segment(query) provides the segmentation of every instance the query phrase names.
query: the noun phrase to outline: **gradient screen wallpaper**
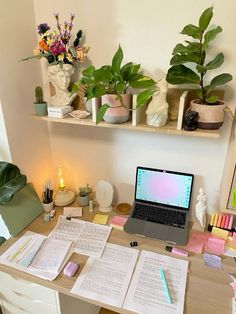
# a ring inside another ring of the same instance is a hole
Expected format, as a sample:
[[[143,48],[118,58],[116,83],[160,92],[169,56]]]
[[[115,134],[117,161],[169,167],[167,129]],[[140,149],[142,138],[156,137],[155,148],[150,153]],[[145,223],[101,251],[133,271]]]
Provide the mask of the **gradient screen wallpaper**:
[[[142,169],[138,168],[137,172],[136,185],[136,194],[135,196],[136,200],[147,201],[168,205],[185,208],[189,208],[189,207],[193,177],[191,175],[183,174],[179,174],[153,170],[147,169]]]

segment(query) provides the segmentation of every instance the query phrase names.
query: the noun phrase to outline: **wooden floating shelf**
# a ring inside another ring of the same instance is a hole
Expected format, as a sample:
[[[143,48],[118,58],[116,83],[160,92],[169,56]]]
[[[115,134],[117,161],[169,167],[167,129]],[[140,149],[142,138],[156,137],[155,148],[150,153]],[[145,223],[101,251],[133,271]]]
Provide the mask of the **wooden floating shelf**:
[[[171,121],[167,123],[164,127],[156,128],[158,127],[152,127],[143,123],[139,124],[136,126],[132,126],[131,122],[128,122],[120,124],[110,124],[105,122],[101,122],[98,124],[94,123],[91,118],[87,117],[89,118],[79,120],[71,117],[61,118],[50,118],[44,115],[43,117],[34,115],[33,118],[37,120],[60,123],[87,126],[94,127],[120,129],[124,130],[137,131],[157,133],[168,134],[196,137],[209,138],[214,138],[216,139],[220,137],[220,130],[208,130],[198,129],[194,131],[176,130],[177,121]]]

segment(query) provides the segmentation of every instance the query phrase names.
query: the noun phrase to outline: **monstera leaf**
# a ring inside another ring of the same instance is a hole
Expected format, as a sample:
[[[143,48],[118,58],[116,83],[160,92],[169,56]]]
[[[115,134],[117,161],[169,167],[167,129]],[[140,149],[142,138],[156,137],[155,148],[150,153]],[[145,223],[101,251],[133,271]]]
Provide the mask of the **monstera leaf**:
[[[21,174],[19,169],[16,165],[9,163],[1,161],[0,162],[0,205],[6,204],[9,200],[11,200],[15,193],[19,190],[25,185],[27,180],[26,176]]]

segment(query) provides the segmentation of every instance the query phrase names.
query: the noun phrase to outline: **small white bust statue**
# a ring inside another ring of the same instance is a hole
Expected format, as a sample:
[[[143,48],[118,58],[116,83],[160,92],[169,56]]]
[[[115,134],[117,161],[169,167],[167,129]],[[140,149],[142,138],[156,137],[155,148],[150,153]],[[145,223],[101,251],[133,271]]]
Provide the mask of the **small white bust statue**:
[[[48,67],[48,74],[49,80],[53,85],[55,89],[55,95],[50,97],[50,105],[52,106],[56,106],[63,107],[61,106],[71,105],[72,101],[75,99],[76,95],[77,94],[75,94],[71,96],[69,91],[68,90],[72,74],[74,73],[74,67],[70,64],[63,64],[63,66],[57,65],[53,65]]]
[[[203,229],[205,230],[206,224],[206,195],[203,189],[201,187],[199,190],[199,194],[197,196],[197,201],[195,209],[196,216],[198,220],[198,221]]]
[[[159,92],[158,94],[153,96],[151,102],[150,102],[146,111],[147,119],[147,124],[151,126],[153,126],[160,127],[165,125],[167,121],[168,117],[168,108],[169,106],[166,100],[166,96],[168,88],[168,85],[165,79],[162,79],[162,80],[158,82]]]

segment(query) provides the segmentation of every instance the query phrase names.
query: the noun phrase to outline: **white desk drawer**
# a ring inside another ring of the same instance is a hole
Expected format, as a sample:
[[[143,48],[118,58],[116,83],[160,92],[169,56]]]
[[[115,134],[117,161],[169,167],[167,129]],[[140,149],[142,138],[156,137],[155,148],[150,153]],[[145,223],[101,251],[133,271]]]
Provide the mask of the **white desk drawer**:
[[[1,272],[0,273],[0,291],[2,291],[2,289],[7,289],[15,293],[15,295],[23,296],[27,298],[32,300],[36,300],[40,299],[40,301],[41,301],[48,304],[54,305],[59,302],[58,301],[58,293],[55,291],[45,287],[17,278],[14,277],[8,274]]]
[[[0,296],[4,314],[28,314],[26,313],[35,314],[40,314],[44,313],[51,314],[58,314],[61,312],[58,309],[57,305],[49,304],[42,301],[38,299],[32,299],[28,297],[23,296],[22,294],[18,294],[8,289],[5,289],[1,288],[0,291]],[[38,297],[40,298],[40,294]]]

